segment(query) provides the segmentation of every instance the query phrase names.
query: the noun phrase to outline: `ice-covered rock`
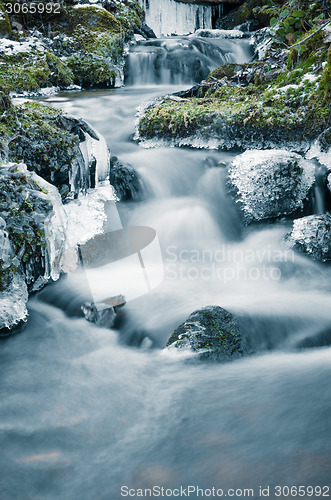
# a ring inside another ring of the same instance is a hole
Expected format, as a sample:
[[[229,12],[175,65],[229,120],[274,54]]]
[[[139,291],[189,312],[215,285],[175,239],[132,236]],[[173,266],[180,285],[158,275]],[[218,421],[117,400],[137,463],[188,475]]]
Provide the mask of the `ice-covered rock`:
[[[188,354],[194,355],[201,359],[207,359],[221,361],[225,361],[242,356],[248,352],[246,341],[238,327],[235,317],[228,311],[218,306],[208,306],[192,313],[187,320],[176,329],[169,339],[167,346],[170,349],[177,349]]]
[[[291,247],[307,254],[315,260],[323,261],[323,262],[331,260],[331,213],[320,215],[313,215],[294,220],[292,232],[287,239]]]
[[[236,38],[243,38],[245,34],[244,33],[244,32],[238,29],[229,30],[217,29],[199,29],[194,33],[189,36],[197,36],[207,38],[225,38],[229,39]]]
[[[25,164],[11,163],[5,163],[0,168],[0,271],[0,288],[2,299],[4,305],[0,312],[0,320],[4,326],[11,327],[25,317],[25,303],[27,299],[27,290],[32,291],[37,290],[51,279],[56,280],[59,276],[62,261],[66,246],[66,218],[63,210],[61,198],[57,189],[34,172],[28,171]],[[12,313],[5,312],[10,309],[9,303],[12,299]]]
[[[331,170],[331,127],[323,132],[316,140],[311,146],[309,150],[306,155],[306,158],[311,159],[315,158],[323,165],[329,170]]]
[[[16,275],[6,290],[0,291],[0,334],[2,329],[9,329],[26,319],[28,314],[26,306],[28,298],[28,293],[27,286],[22,275]]]
[[[247,220],[260,220],[277,217],[283,215],[290,214],[303,207],[305,201],[314,182],[315,174],[315,168],[313,162],[303,159],[300,155],[283,150],[249,150],[235,158],[229,169],[230,182],[235,188],[237,200],[241,205]]]

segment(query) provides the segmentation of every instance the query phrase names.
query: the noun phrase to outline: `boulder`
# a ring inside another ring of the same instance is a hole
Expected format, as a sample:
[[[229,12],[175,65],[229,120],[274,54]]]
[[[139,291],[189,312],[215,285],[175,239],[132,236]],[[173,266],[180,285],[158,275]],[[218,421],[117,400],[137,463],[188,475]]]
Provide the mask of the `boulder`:
[[[115,156],[111,158],[111,162],[109,179],[112,186],[114,187],[116,194],[120,200],[140,200],[144,195],[144,187],[141,179],[139,175],[130,165],[121,163]]]
[[[315,179],[315,167],[313,162],[303,159],[300,155],[283,150],[249,150],[235,158],[229,170],[230,182],[235,189],[235,195],[242,208],[247,221],[256,221],[273,218],[293,213],[299,209],[302,209]]]
[[[226,361],[243,356],[248,353],[246,341],[238,327],[235,317],[228,311],[218,306],[207,306],[192,313],[187,320],[176,329],[169,339],[166,348],[182,350],[195,355],[200,359],[205,360]]]
[[[291,247],[300,251],[310,256],[315,260],[321,261],[323,262],[331,260],[331,213],[320,215],[313,215],[304,217],[293,221],[293,228],[287,240]]]
[[[29,172],[24,164],[6,163],[0,167],[0,328],[10,328],[26,317],[26,304],[28,297],[28,291],[34,291],[39,289],[51,279],[58,279],[60,271],[60,262],[65,250],[66,243],[65,230],[65,217],[62,211],[62,205],[60,196],[56,188],[44,180],[33,172]]]

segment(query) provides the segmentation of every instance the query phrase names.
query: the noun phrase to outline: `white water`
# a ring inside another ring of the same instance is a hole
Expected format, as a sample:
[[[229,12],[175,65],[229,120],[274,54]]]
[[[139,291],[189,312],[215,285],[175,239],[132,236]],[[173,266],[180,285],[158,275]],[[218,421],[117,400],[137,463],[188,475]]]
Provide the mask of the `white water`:
[[[160,84],[189,85],[199,82],[207,77],[210,72],[223,63],[241,63],[249,61],[253,56],[253,51],[249,40],[232,39],[185,37],[171,37],[141,41],[131,48],[127,57],[125,70],[126,76],[125,81],[126,85],[156,85]]]
[[[0,367],[1,391],[0,446],[5,459],[1,461],[3,499],[120,500],[120,485],[134,488],[158,485],[170,488],[191,484],[206,488],[254,488],[254,499],[260,498],[258,486],[293,485],[326,485],[330,483],[330,444],[331,406],[330,402],[331,348],[327,347],[299,351],[298,346],[307,339],[317,339],[331,330],[331,269],[298,254],[289,253],[282,242],[290,223],[267,224],[243,229],[236,207],[227,193],[224,163],[232,161],[234,153],[170,148],[144,149],[129,140],[134,130],[136,105],[179,88],[175,87],[132,88],[68,94],[47,101],[77,116],[85,118],[103,134],[121,161],[131,163],[146,183],[148,196],[144,202],[118,204],[123,223],[147,225],[156,228],[162,247],[166,276],[161,287],[127,305],[127,322],[120,333],[99,328],[79,317],[79,305],[89,297],[82,276],[75,281],[69,277],[44,290],[29,302],[30,318],[20,334],[3,341]],[[236,313],[256,355],[225,365],[195,365],[165,351],[137,349],[124,344],[139,345],[145,334],[153,339],[155,346],[163,346],[172,332],[196,307],[218,304]]]

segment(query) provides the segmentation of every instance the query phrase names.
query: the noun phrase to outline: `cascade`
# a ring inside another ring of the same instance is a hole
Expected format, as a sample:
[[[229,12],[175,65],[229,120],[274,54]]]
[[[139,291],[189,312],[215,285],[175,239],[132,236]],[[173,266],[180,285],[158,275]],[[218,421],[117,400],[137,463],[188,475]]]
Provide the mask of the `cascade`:
[[[178,36],[141,41],[132,46],[126,60],[125,73],[125,85],[165,84],[184,85],[197,83],[206,78],[211,71],[220,65],[227,62],[246,62],[252,58],[252,48],[248,41],[239,39],[209,38]]]

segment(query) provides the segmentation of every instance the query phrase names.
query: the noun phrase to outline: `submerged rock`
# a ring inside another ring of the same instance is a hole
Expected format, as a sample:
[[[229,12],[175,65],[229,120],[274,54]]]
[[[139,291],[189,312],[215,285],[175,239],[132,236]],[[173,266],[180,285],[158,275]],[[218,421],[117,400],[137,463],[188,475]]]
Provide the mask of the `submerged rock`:
[[[287,239],[288,243],[294,248],[310,256],[315,260],[323,261],[323,262],[331,260],[331,214],[327,213],[322,215],[313,215],[294,220],[292,231]]]
[[[248,353],[246,342],[242,334],[237,325],[235,317],[229,312],[218,306],[208,306],[194,312],[190,315],[188,319],[177,328],[168,340],[167,347],[173,349],[177,349],[193,353],[200,359],[204,359],[221,361],[225,361],[240,357]]]
[[[229,170],[230,183],[235,187],[237,199],[241,205],[247,221],[268,219],[290,214],[303,207],[305,201],[314,182],[315,168],[313,163],[303,159],[300,155],[282,150],[268,150],[264,151],[254,150],[249,150],[235,158]]]

